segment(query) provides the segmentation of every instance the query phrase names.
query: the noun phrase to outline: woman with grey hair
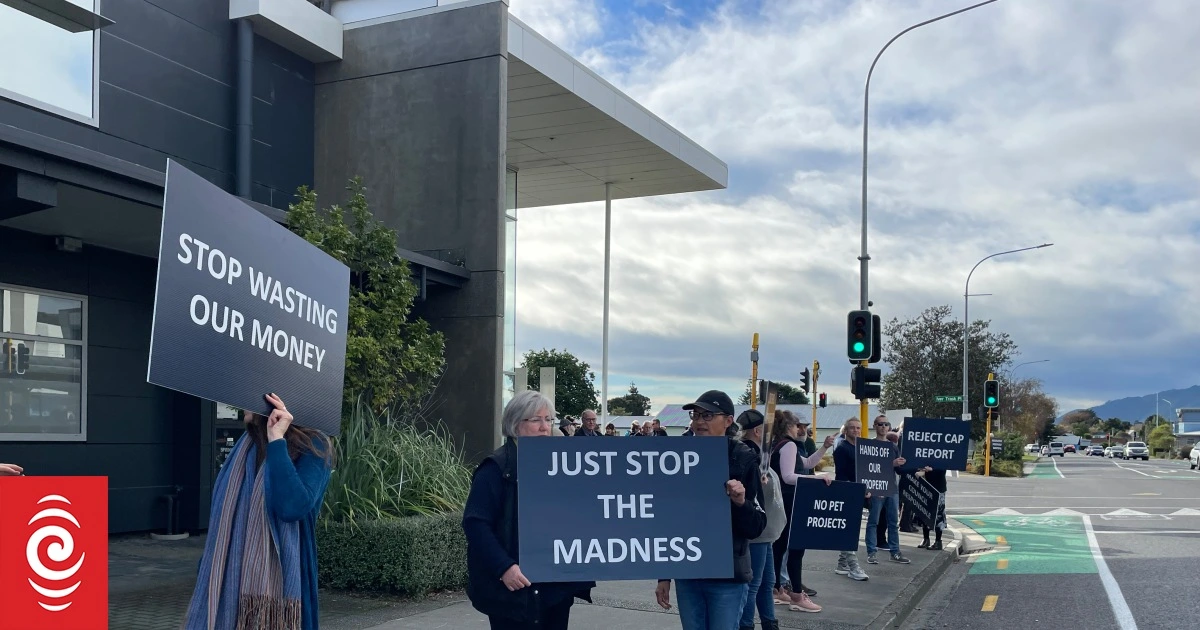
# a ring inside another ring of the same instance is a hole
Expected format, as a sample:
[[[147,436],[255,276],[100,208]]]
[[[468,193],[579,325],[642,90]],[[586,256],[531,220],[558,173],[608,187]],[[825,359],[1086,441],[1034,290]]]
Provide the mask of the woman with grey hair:
[[[492,630],[538,627],[547,630],[566,630],[571,607],[576,597],[590,602],[590,591],[595,582],[575,582],[532,584],[523,574],[518,564],[519,546],[517,503],[517,469],[518,443],[521,439],[551,436],[556,419],[550,399],[535,391],[523,391],[516,394],[504,409],[501,430],[506,442],[476,467],[462,525],[467,539],[468,582],[467,593],[474,607],[488,617]]]

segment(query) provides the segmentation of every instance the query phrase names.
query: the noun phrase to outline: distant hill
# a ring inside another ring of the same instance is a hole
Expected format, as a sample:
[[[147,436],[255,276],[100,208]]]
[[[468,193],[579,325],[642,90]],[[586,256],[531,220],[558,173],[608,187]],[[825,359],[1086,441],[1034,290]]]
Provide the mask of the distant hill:
[[[1155,413],[1155,394],[1151,393],[1140,397],[1131,397],[1108,401],[1091,409],[1102,419],[1115,417],[1135,424],[1143,421]],[[1159,404],[1159,414],[1171,421],[1175,421],[1174,410],[1183,407],[1200,407],[1200,384],[1184,389],[1179,389],[1164,391],[1159,394],[1160,398],[1171,401],[1170,405],[1164,401]]]

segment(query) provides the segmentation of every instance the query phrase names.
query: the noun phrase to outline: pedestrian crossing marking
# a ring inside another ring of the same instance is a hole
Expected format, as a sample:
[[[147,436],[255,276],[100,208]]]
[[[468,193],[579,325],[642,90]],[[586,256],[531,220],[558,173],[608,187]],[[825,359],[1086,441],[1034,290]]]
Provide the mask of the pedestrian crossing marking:
[[[1177,511],[1171,514],[1171,516],[1200,516],[1200,510],[1189,508],[1184,508]]]
[[[985,515],[1021,515],[1021,513],[1016,511],[1009,508],[1000,508],[986,513]]]
[[[995,609],[998,602],[998,595],[988,595],[985,599],[982,607],[980,612],[993,612]]]

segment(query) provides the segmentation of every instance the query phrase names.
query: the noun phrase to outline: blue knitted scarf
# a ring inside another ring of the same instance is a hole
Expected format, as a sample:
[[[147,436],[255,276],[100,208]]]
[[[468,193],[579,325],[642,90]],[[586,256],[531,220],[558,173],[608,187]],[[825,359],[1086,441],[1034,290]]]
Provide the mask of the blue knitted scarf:
[[[219,472],[214,489],[208,534],[195,588],[184,626],[186,630],[299,630],[301,626],[301,582],[299,524],[284,522],[271,513],[265,498],[270,492],[270,482],[265,471],[268,465],[257,466],[256,447],[247,434],[240,438]]]

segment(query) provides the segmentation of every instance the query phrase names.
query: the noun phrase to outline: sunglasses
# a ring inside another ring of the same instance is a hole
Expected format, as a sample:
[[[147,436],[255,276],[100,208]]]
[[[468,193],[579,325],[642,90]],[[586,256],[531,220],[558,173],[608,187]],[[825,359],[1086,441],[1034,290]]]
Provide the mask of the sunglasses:
[[[891,427],[890,423],[884,422],[878,422],[873,426],[880,427]]]

